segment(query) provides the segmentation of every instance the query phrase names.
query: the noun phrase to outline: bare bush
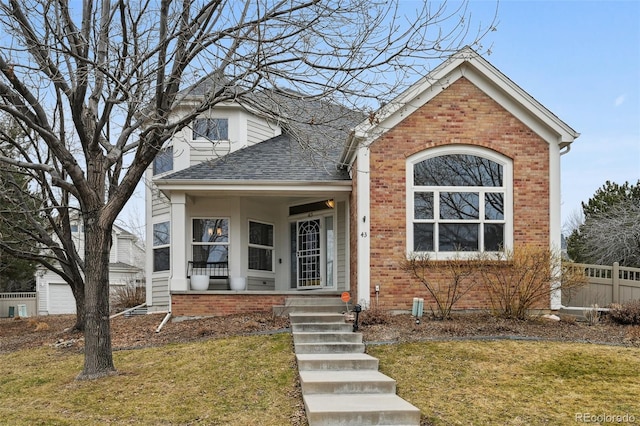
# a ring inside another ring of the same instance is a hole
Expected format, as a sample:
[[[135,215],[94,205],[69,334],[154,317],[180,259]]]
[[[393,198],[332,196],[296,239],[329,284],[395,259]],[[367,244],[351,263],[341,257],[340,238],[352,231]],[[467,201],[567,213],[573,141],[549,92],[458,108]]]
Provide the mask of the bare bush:
[[[475,273],[478,263],[467,259],[463,259],[457,256],[451,259],[434,261],[430,259],[429,254],[417,253],[412,253],[408,258],[401,261],[400,267],[422,283],[432,297],[436,309],[430,308],[435,319],[449,319],[455,304],[477,284]]]
[[[532,309],[544,307],[548,307],[551,295],[555,290],[569,291],[585,284],[584,277],[576,270],[563,277],[560,257],[548,248],[542,248],[529,245],[523,245],[511,250],[507,250],[495,255],[482,254],[477,258],[483,264],[480,270],[493,312],[498,316],[509,318],[525,319]]]
[[[379,325],[385,325],[390,323],[391,313],[388,311],[382,309],[376,305],[376,306],[366,310],[362,311],[359,316],[360,323],[362,326]]]
[[[609,317],[615,322],[621,324],[636,325],[640,325],[640,299],[631,301],[621,304],[615,304],[611,306],[609,313]]]
[[[136,285],[135,283],[129,283],[123,286],[119,286],[114,289],[112,298],[113,302],[113,307],[118,311],[122,311],[126,309],[135,307],[145,303],[146,299],[146,294],[145,287]]]

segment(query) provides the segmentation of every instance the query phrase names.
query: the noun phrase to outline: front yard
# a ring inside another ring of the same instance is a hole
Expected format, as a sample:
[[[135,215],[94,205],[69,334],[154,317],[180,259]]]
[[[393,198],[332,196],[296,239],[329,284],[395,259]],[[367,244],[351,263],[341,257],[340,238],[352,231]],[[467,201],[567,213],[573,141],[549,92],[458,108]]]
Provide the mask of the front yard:
[[[64,326],[73,325],[73,318],[43,317],[18,320],[0,318],[0,423],[16,425],[47,424],[101,424],[306,425],[290,333],[282,332],[288,320],[256,315],[168,323],[160,333],[154,332],[162,317],[149,315],[142,317],[113,319],[114,360],[120,374],[93,382],[76,382],[75,377],[82,369],[82,335],[63,331]],[[365,325],[360,328],[369,344],[366,351],[380,359],[380,370],[397,380],[399,394],[422,410],[423,425],[484,425],[489,424],[532,425],[598,423],[623,420],[630,424],[640,424],[640,410],[637,403],[640,392],[640,352],[637,328],[602,323],[591,326],[581,323],[501,320],[481,315],[442,321],[423,320],[419,325],[409,316],[395,317],[386,324]]]

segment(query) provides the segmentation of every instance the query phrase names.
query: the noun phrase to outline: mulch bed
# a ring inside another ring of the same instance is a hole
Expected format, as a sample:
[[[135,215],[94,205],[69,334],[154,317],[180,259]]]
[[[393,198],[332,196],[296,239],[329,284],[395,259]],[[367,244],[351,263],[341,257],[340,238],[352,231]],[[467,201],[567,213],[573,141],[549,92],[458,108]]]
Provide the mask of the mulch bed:
[[[579,342],[640,347],[640,326],[623,326],[611,323],[606,317],[594,325],[576,321],[573,317],[565,316],[560,322],[534,318],[524,321],[504,319],[480,313],[454,315],[453,320],[437,321],[422,317],[418,325],[415,318],[408,315],[377,315],[368,317],[365,311],[360,318],[360,329],[365,341],[372,344],[435,340],[468,339],[531,339]],[[172,320],[166,323],[160,332],[155,332],[164,318],[164,314],[139,315],[130,317],[119,316],[111,320],[112,346],[114,350],[130,349],[168,344],[259,333],[286,332],[290,324],[286,317],[274,317],[270,312],[232,316],[189,319],[180,321]],[[79,350],[83,348],[83,333],[69,331],[76,319],[70,315],[57,315],[26,318],[0,318],[0,353],[11,352],[22,349],[46,346]]]

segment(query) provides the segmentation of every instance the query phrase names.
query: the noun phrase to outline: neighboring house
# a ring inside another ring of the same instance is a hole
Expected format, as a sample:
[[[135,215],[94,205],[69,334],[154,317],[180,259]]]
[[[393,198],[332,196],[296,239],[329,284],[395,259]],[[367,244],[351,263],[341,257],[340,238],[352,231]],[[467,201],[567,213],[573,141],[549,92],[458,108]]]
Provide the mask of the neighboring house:
[[[412,252],[427,252],[434,259],[444,259],[458,252],[492,251],[522,243],[551,248],[560,247],[560,158],[578,134],[470,48],[464,48],[379,111],[364,119],[339,107],[315,101],[296,106],[304,120],[313,124],[316,113],[335,118],[325,134],[312,126],[288,126],[288,118],[273,122],[237,105],[225,105],[200,118],[173,139],[148,172],[147,211],[147,301],[153,311],[171,311],[175,315],[214,315],[271,309],[291,296],[322,295],[333,296],[349,290],[353,301],[368,306],[373,297],[386,309],[409,310],[414,297],[428,297],[424,288],[399,269],[400,260]],[[207,290],[195,291],[190,285],[193,261],[221,268],[206,274],[224,276],[210,281]],[[477,291],[460,300],[459,308],[488,308],[487,298]],[[229,284],[238,278],[247,284],[243,290],[230,290]],[[550,303],[555,308],[560,302],[555,296]]]
[[[121,227],[114,225],[112,235],[113,244],[110,253],[109,275],[110,289],[112,296],[118,288],[126,285],[143,286],[145,277],[144,271],[145,253],[136,236]],[[36,272],[36,288],[38,303],[38,315],[69,314],[76,314],[76,309],[75,299],[70,286],[57,274],[39,265]],[[76,221],[72,226],[73,237],[79,253],[84,253],[84,233],[81,221]]]

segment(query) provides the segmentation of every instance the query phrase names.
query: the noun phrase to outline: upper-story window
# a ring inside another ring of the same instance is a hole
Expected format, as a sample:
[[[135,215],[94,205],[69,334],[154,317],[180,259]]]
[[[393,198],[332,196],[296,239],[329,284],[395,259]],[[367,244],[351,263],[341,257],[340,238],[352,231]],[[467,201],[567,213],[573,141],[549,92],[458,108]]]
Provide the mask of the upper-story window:
[[[154,159],[153,164],[153,175],[155,175],[169,171],[173,170],[173,147],[169,146],[159,151]]]
[[[407,232],[409,252],[417,252],[445,253],[497,251],[512,244],[512,202],[511,197],[512,179],[511,160],[482,148],[455,146],[433,149],[413,156],[408,160],[407,181],[410,186],[407,191],[408,221]]]
[[[227,118],[199,118],[194,120],[193,127],[193,134],[192,136],[193,140],[208,140],[212,141],[227,140],[229,139],[228,134],[229,127]]]

